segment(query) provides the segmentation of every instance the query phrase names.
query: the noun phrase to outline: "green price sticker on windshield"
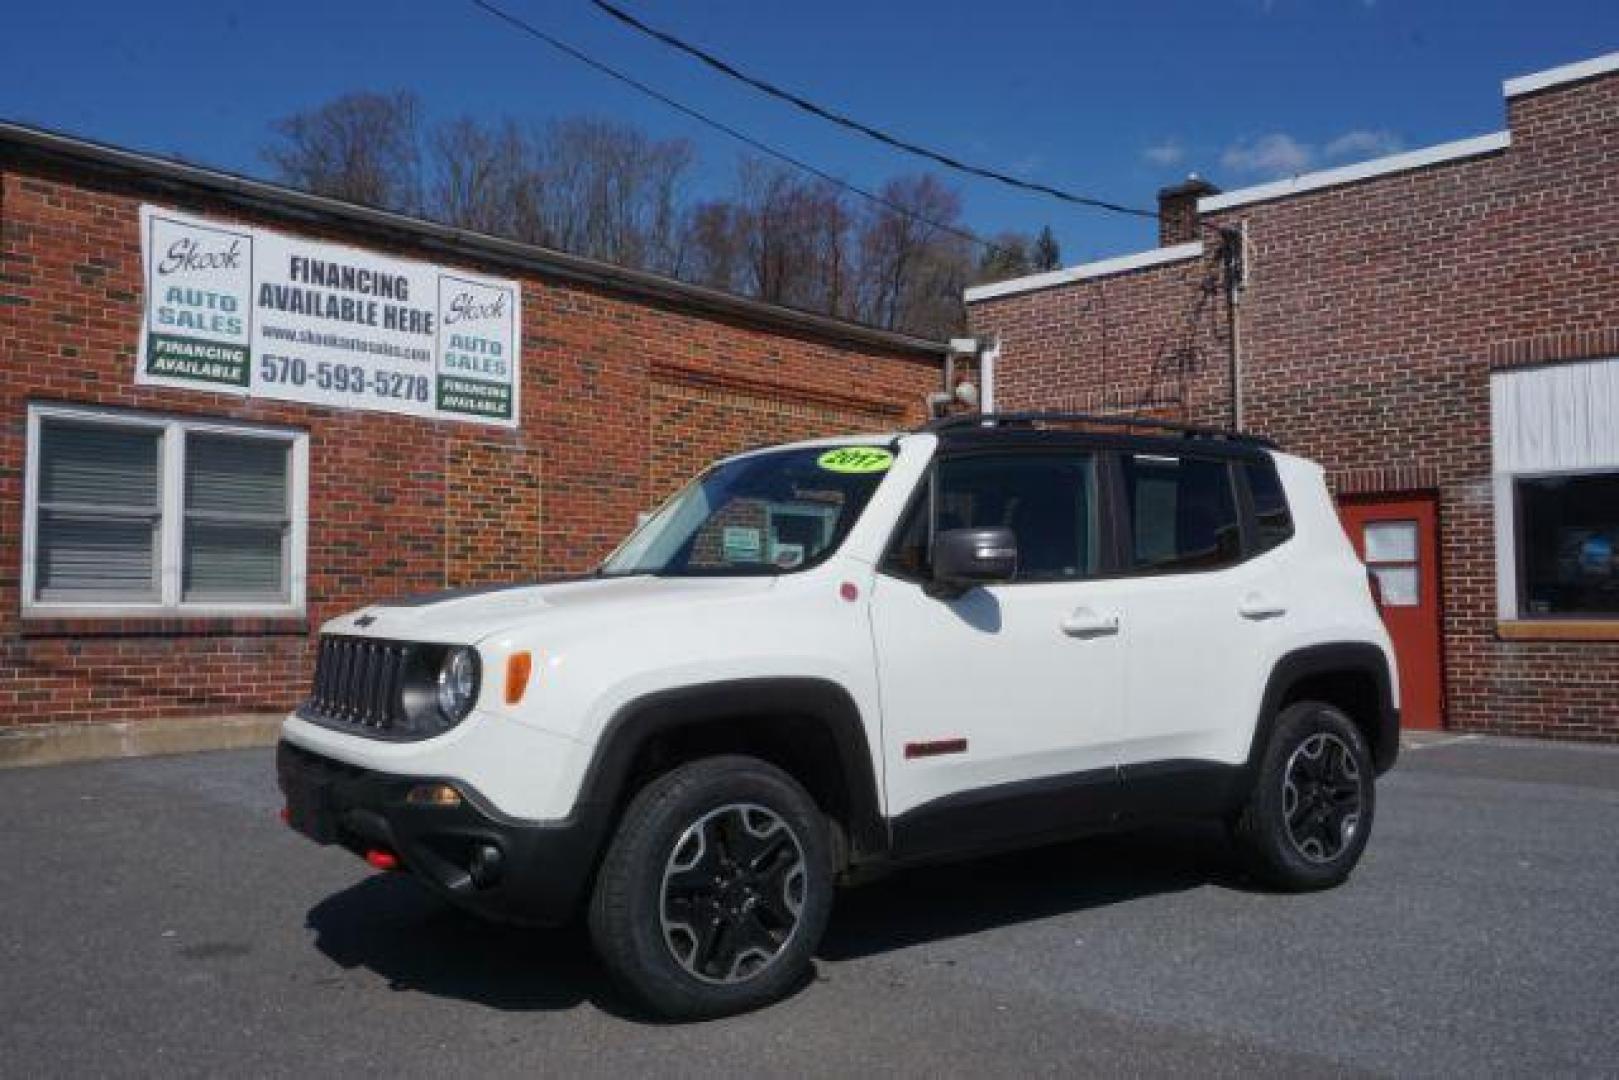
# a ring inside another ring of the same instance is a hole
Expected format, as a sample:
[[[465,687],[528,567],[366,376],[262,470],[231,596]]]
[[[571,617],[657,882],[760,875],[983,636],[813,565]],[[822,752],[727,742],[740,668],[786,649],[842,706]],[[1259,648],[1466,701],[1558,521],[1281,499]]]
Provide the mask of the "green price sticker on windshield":
[[[894,456],[889,450],[872,447],[841,447],[822,454],[817,460],[819,467],[830,472],[846,474],[867,474],[885,471],[892,466]]]

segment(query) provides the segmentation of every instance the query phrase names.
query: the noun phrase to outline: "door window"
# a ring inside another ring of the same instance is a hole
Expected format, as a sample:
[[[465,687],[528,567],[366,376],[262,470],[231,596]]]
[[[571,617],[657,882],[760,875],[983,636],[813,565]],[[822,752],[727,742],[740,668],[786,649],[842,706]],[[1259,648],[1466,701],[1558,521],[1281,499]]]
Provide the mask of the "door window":
[[[907,578],[925,578],[931,570],[929,554],[933,537],[940,532],[959,528],[1004,526],[1013,530],[1018,546],[1017,582],[1061,581],[1091,577],[1097,572],[1100,557],[1095,456],[1087,453],[1066,454],[1005,454],[946,459],[937,466],[933,489],[913,506],[885,562],[885,569]]]
[[[1219,568],[1239,562],[1242,554],[1241,527],[1229,469],[1224,462],[1174,456],[1131,454],[1122,457],[1126,499],[1129,510],[1132,566],[1139,571],[1155,573]]]
[[[1383,605],[1389,607],[1406,607],[1419,605],[1421,588],[1418,549],[1418,525],[1416,521],[1391,520],[1366,523],[1363,535],[1366,565],[1377,581]]]

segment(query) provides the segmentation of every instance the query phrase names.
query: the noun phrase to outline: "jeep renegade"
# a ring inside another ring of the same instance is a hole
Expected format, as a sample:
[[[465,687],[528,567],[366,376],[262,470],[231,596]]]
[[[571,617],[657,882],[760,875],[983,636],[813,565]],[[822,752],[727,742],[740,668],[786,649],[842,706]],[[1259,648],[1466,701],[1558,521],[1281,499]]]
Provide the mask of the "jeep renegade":
[[[1343,882],[1362,855],[1374,817],[1374,777],[1393,765],[1398,747],[1396,668],[1366,575],[1340,525],[1320,468],[1256,438],[1147,422],[1053,414],[954,417],[911,433],[802,443],[739,454],[713,465],[652,515],[595,571],[575,579],[441,593],[364,608],[323,626],[311,696],[285,723],[277,764],[289,824],[319,843],[344,845],[378,867],[405,870],[453,902],[489,917],[544,926],[584,916],[601,959],[624,991],[655,1014],[688,1019],[745,1010],[785,995],[807,975],[838,885],[882,868],[958,858],[1181,816],[1224,820],[1254,875],[1275,889],[1314,890]]]

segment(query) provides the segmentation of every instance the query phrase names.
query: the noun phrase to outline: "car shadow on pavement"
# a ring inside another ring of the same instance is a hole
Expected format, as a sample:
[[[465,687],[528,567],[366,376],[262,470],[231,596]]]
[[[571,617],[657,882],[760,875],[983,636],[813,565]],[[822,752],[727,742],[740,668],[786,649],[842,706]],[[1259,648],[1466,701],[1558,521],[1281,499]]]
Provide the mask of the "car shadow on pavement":
[[[864,886],[840,891],[818,958],[831,961],[847,960],[1151,896],[1209,886],[1251,890],[1220,827],[1186,824],[1029,850],[972,861],[901,872]],[[382,874],[367,878],[315,905],[306,918],[319,950],[344,969],[364,968],[386,979],[391,990],[423,993],[513,1011],[567,1010],[587,1002],[624,1019],[648,1022],[614,991],[592,953],[582,924],[555,931],[492,924],[456,909],[404,875]]]
[[[564,1010],[592,1000],[616,1012],[605,976],[590,951],[586,935],[579,929],[540,930],[492,923],[459,910],[404,874],[376,874],[327,898],[308,911],[307,926],[315,932],[315,947],[344,969],[365,968],[385,978],[391,990],[419,992],[512,1011]]]
[[[1222,826],[1189,822],[1014,852],[971,861],[906,871],[840,894],[818,956],[830,960],[853,959],[1059,915],[1067,915],[1144,897],[1210,886],[1248,891],[1258,888],[1244,874]]]

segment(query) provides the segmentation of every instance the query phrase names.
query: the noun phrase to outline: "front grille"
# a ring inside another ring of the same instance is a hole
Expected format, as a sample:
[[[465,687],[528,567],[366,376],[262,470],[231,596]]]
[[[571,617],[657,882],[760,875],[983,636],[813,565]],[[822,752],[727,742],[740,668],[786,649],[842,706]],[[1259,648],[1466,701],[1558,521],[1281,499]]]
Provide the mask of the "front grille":
[[[400,735],[409,733],[403,694],[410,646],[401,642],[327,635],[321,639],[312,692],[303,709],[312,719],[356,726],[383,734]]]

